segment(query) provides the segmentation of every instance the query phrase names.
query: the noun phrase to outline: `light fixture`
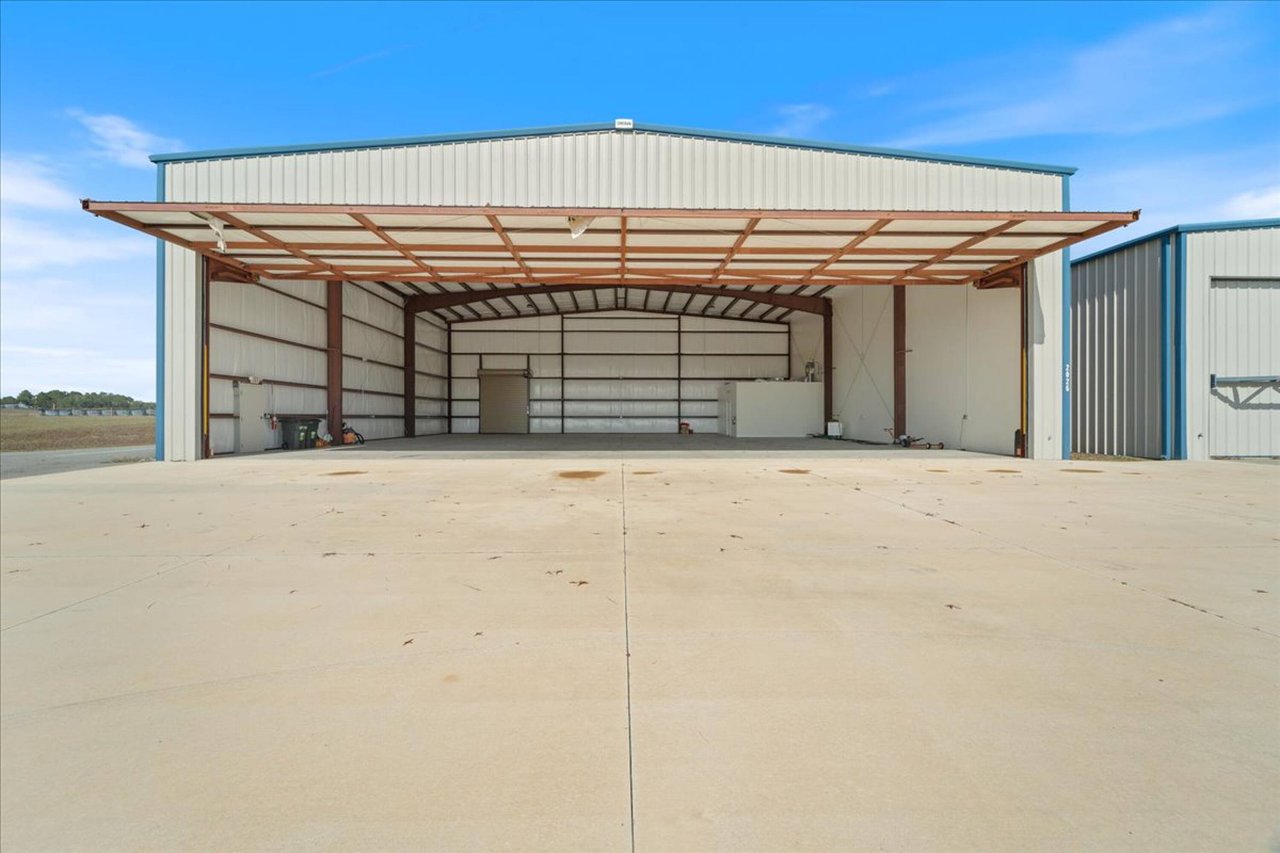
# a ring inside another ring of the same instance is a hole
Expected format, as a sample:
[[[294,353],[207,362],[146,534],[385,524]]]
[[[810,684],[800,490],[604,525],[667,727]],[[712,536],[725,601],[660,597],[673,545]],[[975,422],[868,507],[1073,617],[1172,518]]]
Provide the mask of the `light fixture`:
[[[594,220],[595,216],[570,216],[568,221],[571,238],[576,239],[584,233]]]
[[[226,254],[227,248],[224,232],[224,227],[225,223],[209,214],[201,212],[193,212],[193,215],[205,221],[210,227],[214,233],[217,239],[219,253]]]

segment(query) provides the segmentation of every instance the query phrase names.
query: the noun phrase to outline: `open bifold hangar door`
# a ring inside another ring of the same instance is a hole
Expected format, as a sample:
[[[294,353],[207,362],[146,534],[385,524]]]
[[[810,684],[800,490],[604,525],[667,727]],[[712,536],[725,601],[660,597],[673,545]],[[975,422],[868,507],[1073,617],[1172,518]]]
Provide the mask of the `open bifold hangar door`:
[[[166,202],[104,202],[84,200],[85,210],[205,255],[246,275],[267,279],[371,280],[440,285],[677,285],[710,287],[755,286],[799,294],[839,285],[878,285],[995,283],[1030,260],[1137,220],[1138,212],[878,211],[454,207]]]

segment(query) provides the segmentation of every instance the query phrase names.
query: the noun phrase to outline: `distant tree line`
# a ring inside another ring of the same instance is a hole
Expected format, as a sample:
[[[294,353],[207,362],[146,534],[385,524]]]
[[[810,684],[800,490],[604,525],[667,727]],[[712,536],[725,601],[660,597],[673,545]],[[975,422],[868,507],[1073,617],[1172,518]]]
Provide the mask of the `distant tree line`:
[[[39,409],[124,409],[152,407],[154,403],[139,401],[126,395],[103,392],[89,392],[52,390],[35,393],[24,389],[15,396],[5,396],[0,399],[0,404],[20,404]]]

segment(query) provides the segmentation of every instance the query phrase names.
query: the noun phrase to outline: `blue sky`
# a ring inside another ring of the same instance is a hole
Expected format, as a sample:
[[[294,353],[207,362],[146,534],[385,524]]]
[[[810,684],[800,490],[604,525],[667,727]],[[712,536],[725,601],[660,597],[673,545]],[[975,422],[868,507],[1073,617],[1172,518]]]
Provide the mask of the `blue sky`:
[[[1079,209],[1144,209],[1143,222],[1113,241],[1175,223],[1280,216],[1280,3],[727,4],[60,3],[0,2],[0,393],[58,386],[153,397],[153,243],[79,211],[76,198],[147,199],[154,197],[154,170],[145,155],[157,152],[607,121],[622,115],[646,122],[1074,165],[1073,206]]]

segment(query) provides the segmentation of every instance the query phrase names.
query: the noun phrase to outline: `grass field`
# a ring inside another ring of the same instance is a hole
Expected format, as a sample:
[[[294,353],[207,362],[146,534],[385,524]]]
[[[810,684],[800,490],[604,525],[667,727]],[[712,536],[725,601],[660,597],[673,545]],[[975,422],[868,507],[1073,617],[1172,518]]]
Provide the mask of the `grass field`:
[[[0,451],[32,451],[146,445],[154,442],[155,418],[147,416],[93,417],[86,416],[68,417],[45,417],[32,410],[0,410]]]

